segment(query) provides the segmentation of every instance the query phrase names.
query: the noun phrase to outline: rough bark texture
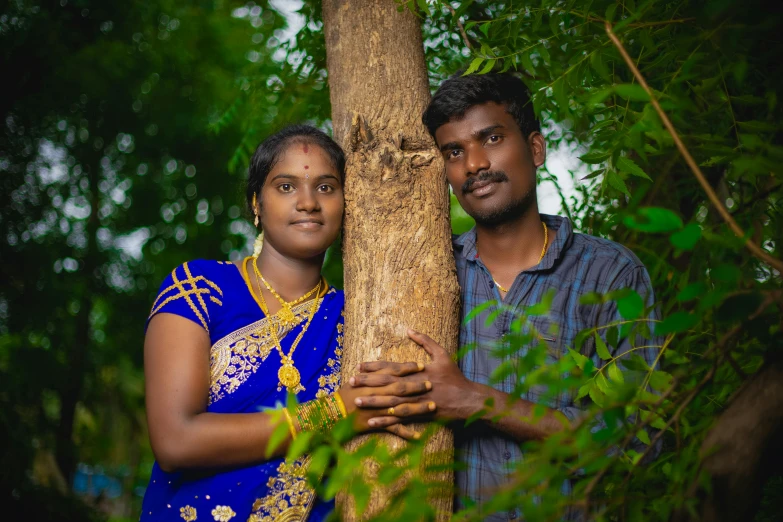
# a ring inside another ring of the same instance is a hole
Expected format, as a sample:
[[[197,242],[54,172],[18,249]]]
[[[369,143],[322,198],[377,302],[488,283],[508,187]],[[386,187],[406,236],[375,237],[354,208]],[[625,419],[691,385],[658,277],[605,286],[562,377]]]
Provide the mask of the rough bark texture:
[[[419,22],[409,11],[398,12],[394,0],[323,0],[323,8],[334,135],[347,154],[344,255],[346,303],[345,314],[346,326],[342,376],[354,375],[360,362],[374,360],[427,361],[426,353],[406,338],[408,326],[428,334],[453,354],[456,349],[459,323],[459,293],[450,240],[448,191],[441,157],[420,119],[430,97]],[[451,456],[453,440],[450,431],[442,429],[428,442],[429,453]],[[374,486],[369,512],[376,512],[384,506],[391,492]],[[451,493],[433,500],[441,512],[451,513]],[[391,435],[379,435],[393,449],[401,448],[405,442]],[[451,474],[442,474],[434,479],[451,483]],[[354,519],[353,509],[344,509],[345,519]],[[342,505],[351,506],[350,498]]]
[[[703,462],[702,467],[710,476],[710,490],[702,489],[697,492],[701,506],[698,520],[705,522],[743,522],[753,520],[760,503],[765,483],[772,473],[779,471],[783,455],[780,442],[783,437],[783,361],[778,361],[769,365],[739,390],[726,410],[720,416],[702,445]],[[681,522],[692,519],[688,512],[680,512],[673,517],[672,521]]]

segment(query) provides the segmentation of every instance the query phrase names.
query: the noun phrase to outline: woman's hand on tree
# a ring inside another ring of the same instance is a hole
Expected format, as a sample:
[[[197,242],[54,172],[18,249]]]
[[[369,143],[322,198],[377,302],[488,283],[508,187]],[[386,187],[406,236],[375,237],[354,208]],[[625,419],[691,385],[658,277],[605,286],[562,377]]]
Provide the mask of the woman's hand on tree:
[[[421,401],[420,396],[431,389],[431,384],[425,380],[411,381],[400,381],[399,378],[421,372],[425,365],[419,363],[386,363],[384,370],[377,372],[370,386],[356,386],[356,378],[351,378],[348,386],[344,386],[338,391],[345,404],[347,413],[355,416],[354,427],[359,432],[378,430],[388,431],[406,439],[418,439],[420,434],[400,422],[410,422],[415,418],[433,414],[437,405],[431,401]],[[360,398],[373,397],[378,403],[372,407],[364,407]]]

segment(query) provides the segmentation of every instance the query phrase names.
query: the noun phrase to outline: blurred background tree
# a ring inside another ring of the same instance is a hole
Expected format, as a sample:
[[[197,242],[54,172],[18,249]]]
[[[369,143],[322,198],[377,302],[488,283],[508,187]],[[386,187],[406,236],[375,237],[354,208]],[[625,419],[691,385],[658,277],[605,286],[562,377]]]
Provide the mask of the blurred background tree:
[[[711,516],[704,508],[722,497],[752,507],[764,491],[756,521],[781,519],[780,453],[771,443],[780,432],[780,410],[767,410],[781,394],[764,376],[781,361],[781,272],[749,252],[709,201],[604,25],[609,22],[730,216],[754,243],[779,260],[783,229],[779,205],[782,193],[780,15],[760,2],[729,0],[623,0],[513,2],[420,0],[396,3],[420,15],[432,86],[463,66],[474,72],[519,69],[530,86],[553,154],[540,176],[540,191],[550,194],[543,207],[573,218],[576,229],[622,242],[640,256],[649,269],[665,320],[659,330],[668,339],[655,369],[619,363],[610,357],[598,370],[573,357],[573,378],[552,386],[579,386],[594,415],[605,418],[608,427],[594,433],[584,429],[539,446],[541,465],[517,469],[517,490],[497,495],[496,510],[525,503],[528,520],[552,520],[566,502],[577,502],[599,519],[656,520]],[[239,258],[252,234],[240,193],[247,160],[260,139],[286,122],[308,121],[329,129],[329,98],[319,2],[140,1],[12,0],[0,7],[0,39],[4,73],[0,143],[0,246],[3,273],[0,291],[0,486],[10,512],[43,519],[135,518],[151,464],[143,408],[142,325],[160,281],[171,268],[190,258]],[[637,465],[642,455],[628,450],[606,455],[603,447],[621,444],[647,423],[659,430],[664,449],[653,465]],[[723,446],[754,466],[743,490],[724,489],[742,462],[711,465],[704,439],[729,432]],[[663,399],[639,398],[626,377],[639,372]],[[754,383],[766,383],[743,408],[746,417],[731,417],[731,403]],[[343,283],[338,247],[330,251],[326,271],[331,283]],[[576,500],[560,499],[557,480],[578,477]],[[465,231],[471,221],[453,205],[452,228]],[[544,502],[532,502],[524,492],[537,489]],[[627,422],[627,415],[642,410],[637,424]],[[764,429],[743,433],[739,428],[763,425]]]

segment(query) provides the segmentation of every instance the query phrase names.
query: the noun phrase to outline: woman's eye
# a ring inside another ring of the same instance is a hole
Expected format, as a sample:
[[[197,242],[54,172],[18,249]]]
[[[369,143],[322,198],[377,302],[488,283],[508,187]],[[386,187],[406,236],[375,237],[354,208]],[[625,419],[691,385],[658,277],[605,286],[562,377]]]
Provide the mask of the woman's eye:
[[[289,192],[293,190],[293,186],[290,184],[286,183],[279,185],[279,189],[283,192]]]
[[[320,185],[318,188],[318,190],[324,193],[330,193],[334,190],[333,187],[327,184],[323,184],[325,185]]]

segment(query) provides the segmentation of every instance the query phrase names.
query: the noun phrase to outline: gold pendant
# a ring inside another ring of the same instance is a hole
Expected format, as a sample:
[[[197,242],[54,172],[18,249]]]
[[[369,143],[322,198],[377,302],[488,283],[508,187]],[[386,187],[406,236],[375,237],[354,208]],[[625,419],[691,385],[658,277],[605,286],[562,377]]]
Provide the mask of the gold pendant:
[[[280,383],[284,385],[288,390],[294,392],[300,383],[301,380],[300,373],[291,363],[285,363],[280,368],[278,372],[278,376]]]
[[[278,311],[276,315],[280,323],[284,325],[292,325],[295,320],[295,316],[293,312],[290,307],[286,306],[282,306],[280,310]]]

